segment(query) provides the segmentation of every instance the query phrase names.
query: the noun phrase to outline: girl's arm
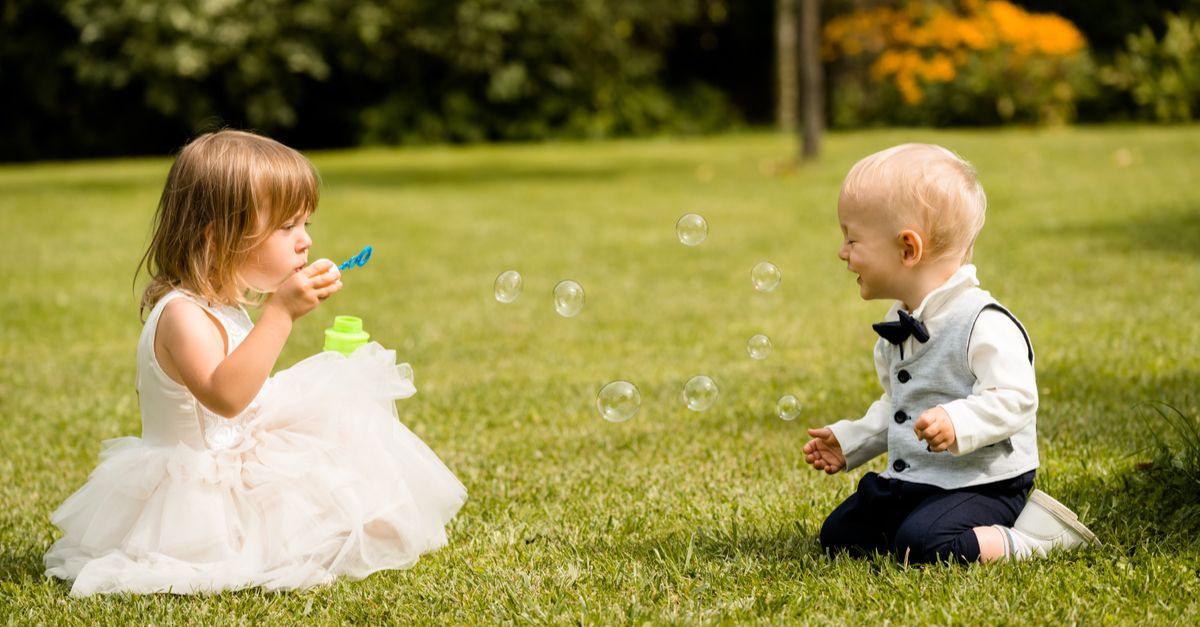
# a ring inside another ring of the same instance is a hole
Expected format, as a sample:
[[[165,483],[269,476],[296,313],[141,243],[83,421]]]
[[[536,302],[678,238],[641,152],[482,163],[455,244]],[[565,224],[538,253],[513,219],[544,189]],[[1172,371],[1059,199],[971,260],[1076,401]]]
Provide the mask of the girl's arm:
[[[240,345],[226,357],[223,332],[216,320],[194,303],[180,300],[168,304],[162,313],[155,343],[164,350],[156,353],[165,372],[186,387],[204,406],[218,415],[233,417],[241,413],[255,397],[267,379],[291,331],[294,321],[310,311],[326,298],[341,289],[340,274],[331,261],[319,260],[287,280],[268,300],[259,321]]]

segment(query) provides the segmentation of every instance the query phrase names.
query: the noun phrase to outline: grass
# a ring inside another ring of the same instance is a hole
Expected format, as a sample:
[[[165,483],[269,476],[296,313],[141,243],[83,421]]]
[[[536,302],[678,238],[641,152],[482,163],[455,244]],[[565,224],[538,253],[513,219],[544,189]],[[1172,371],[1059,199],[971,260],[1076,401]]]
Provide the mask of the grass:
[[[325,181],[313,254],[343,260],[370,243],[376,252],[369,266],[349,272],[346,290],[299,323],[279,363],[282,368],[320,349],[320,331],[342,312],[364,317],[368,331],[415,366],[420,393],[400,405],[402,420],[435,449],[468,487],[470,500],[451,525],[451,544],[406,570],[300,593],[237,592],[204,597],[67,597],[67,586],[42,576],[41,556],[56,536],[48,514],[87,479],[103,439],[139,433],[133,352],[140,327],[131,279],[169,161],[157,159],[3,166],[0,178],[0,443],[0,622],[21,623],[492,623],[496,622],[1109,623],[1185,624],[1200,621],[1200,544],[1193,524],[1169,512],[1200,500],[1195,491],[1168,489],[1162,474],[1136,470],[1170,428],[1140,404],[1164,401],[1195,417],[1200,359],[1200,185],[1200,127],[1107,127],[1041,131],[884,131],[831,135],[821,163],[781,173],[773,165],[795,149],[788,137],[759,134],[685,140],[334,152],[311,154]],[[934,141],[951,147],[978,165],[992,205],[975,257],[984,286],[1023,319],[1036,345],[1041,396],[1039,486],[1074,507],[1106,544],[1041,561],[997,566],[905,568],[890,561],[824,557],[815,537],[823,519],[881,459],[850,474],[827,477],[808,470],[802,461],[803,428],[858,415],[877,394],[869,352],[885,302],[865,303],[834,253],[840,237],[833,209],[841,177],[857,158],[902,141]],[[615,378],[635,382],[644,397],[640,413],[627,423],[601,421],[592,402],[599,387]],[[680,398],[681,385],[694,374],[710,375],[722,389],[718,404],[704,414],[687,411]],[[587,289],[587,305],[576,319],[556,316],[549,292],[564,277]],[[678,244],[672,225],[692,210],[709,219],[709,240],[694,249]],[[524,274],[524,295],[510,306],[494,301],[491,281],[506,268]],[[748,271],[765,258],[783,270],[783,284],[769,295],[753,291]],[[758,332],[771,336],[775,352],[763,363],[748,359],[745,340]],[[773,417],[775,400],[796,393],[805,409],[794,423]]]

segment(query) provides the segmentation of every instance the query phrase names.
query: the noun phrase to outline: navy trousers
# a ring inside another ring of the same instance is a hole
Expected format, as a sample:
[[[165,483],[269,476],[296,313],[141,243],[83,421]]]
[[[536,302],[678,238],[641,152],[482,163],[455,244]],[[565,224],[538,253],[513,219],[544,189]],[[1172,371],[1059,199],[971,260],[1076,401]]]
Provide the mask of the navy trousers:
[[[1012,526],[1022,509],[1033,483],[1035,470],[1013,478],[987,484],[948,490],[929,485],[884,478],[873,472],[867,473],[859,482],[857,491],[833,511],[823,524],[820,534],[821,545],[829,552],[845,551],[860,556],[875,553],[891,553],[899,560],[912,564],[952,561],[963,563],[978,561],[980,550],[973,528],[990,525]]]

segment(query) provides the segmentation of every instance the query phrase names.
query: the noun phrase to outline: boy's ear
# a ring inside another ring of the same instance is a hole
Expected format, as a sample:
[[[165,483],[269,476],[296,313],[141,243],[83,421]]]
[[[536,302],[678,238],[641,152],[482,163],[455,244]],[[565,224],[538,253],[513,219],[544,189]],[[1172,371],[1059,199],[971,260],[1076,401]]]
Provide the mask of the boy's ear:
[[[905,266],[910,267],[917,265],[923,259],[925,248],[923,239],[919,233],[911,229],[904,229],[898,236],[901,250],[902,262]]]

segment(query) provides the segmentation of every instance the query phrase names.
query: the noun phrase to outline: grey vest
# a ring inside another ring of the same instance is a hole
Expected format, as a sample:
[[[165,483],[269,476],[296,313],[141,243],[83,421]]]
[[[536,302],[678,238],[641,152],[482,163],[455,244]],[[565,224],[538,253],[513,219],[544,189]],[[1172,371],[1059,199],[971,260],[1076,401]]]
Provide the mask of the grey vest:
[[[931,339],[923,344],[915,342],[912,352],[901,359],[898,347],[886,343],[883,354],[888,355],[894,418],[889,424],[887,467],[882,476],[951,489],[994,482],[1022,474],[1038,466],[1036,419],[1008,439],[959,456],[947,452],[929,453],[925,441],[918,441],[913,429],[916,418],[930,407],[971,396],[976,379],[968,364],[968,343],[976,320],[985,309],[994,308],[1010,317],[1024,334],[1030,362],[1034,359],[1032,347],[1023,325],[984,290],[973,288],[954,298],[947,308],[926,322]]]

